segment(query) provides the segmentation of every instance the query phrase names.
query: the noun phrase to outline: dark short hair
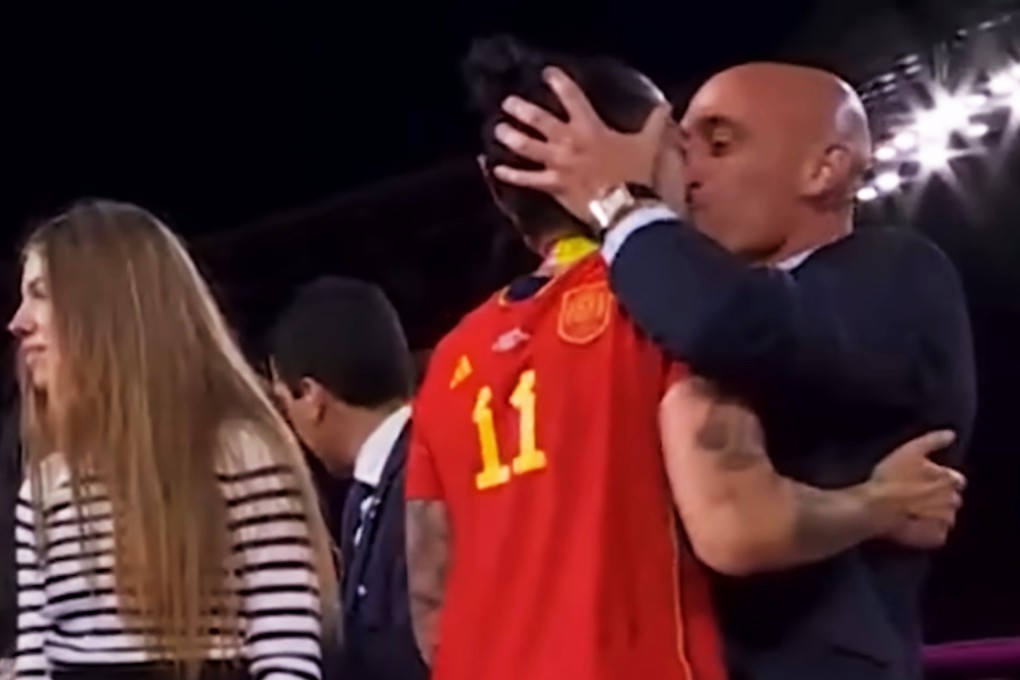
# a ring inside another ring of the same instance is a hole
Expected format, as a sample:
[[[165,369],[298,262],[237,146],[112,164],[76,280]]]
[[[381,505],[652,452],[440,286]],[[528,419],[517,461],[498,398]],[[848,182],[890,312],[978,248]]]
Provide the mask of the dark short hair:
[[[297,395],[303,378],[309,378],[318,382],[335,397],[353,406],[375,408],[397,400],[406,400],[411,396],[414,382],[414,364],[396,311],[378,286],[362,281],[338,277],[324,277],[300,288],[271,331],[269,346],[270,357],[277,376]]]
[[[568,117],[556,96],[542,78],[545,67],[554,65],[564,70],[584,91],[595,110],[607,125],[621,132],[636,132],[643,128],[649,115],[661,101],[659,93],[645,76],[618,60],[607,57],[571,55],[545,51],[528,45],[510,36],[499,35],[475,41],[462,67],[472,106],[482,117],[481,139],[487,169],[502,165],[525,169],[540,169],[538,165],[519,156],[502,145],[495,137],[495,127],[502,122],[526,132],[530,132],[502,111],[501,104],[509,95],[517,95],[542,107],[564,120]],[[527,236],[540,236],[548,230],[572,223],[584,227],[551,197],[539,191],[511,186],[494,179],[494,191],[503,207],[515,217],[519,229]]]

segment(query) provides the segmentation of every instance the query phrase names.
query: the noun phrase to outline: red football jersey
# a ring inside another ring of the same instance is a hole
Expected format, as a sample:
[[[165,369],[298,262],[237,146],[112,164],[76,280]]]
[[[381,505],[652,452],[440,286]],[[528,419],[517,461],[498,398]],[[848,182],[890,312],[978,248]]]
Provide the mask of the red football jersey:
[[[609,289],[606,265],[597,253],[578,262],[529,299],[511,302],[501,292],[466,317],[437,347],[416,404],[406,482],[408,498],[445,500],[451,525],[451,553],[438,650],[432,677],[441,680],[718,680],[724,677],[720,646],[703,573],[680,539],[662,457],[657,416],[670,370],[666,357],[627,321]]]

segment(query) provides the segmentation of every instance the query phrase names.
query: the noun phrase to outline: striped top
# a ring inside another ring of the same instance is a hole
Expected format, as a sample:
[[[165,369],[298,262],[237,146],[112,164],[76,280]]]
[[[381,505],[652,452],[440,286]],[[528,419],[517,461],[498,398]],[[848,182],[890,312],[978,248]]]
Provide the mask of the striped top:
[[[18,632],[15,678],[46,678],[61,671],[117,665],[150,664],[159,661],[138,629],[127,620],[115,590],[112,572],[114,542],[110,502],[99,484],[85,485],[80,513],[72,505],[68,471],[59,455],[47,460],[45,494],[37,513],[29,482],[22,487],[17,506]],[[208,657],[210,661],[240,660],[252,678],[259,680],[319,679],[321,674],[320,603],[307,522],[290,508],[299,487],[290,470],[273,463],[262,440],[244,432],[235,450],[241,452],[233,464],[222,466],[219,477],[227,503],[233,553],[240,558],[235,581],[241,609],[237,644],[216,646],[211,643]],[[40,527],[46,538],[45,556],[37,548],[37,531]]]

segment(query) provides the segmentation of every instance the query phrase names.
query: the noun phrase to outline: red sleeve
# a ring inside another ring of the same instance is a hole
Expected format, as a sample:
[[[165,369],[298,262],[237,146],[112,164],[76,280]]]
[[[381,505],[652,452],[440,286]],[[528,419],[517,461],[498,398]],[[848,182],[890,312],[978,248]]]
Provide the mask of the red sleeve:
[[[405,477],[405,497],[409,500],[442,500],[444,496],[442,484],[435,466],[435,461],[431,451],[424,438],[421,425],[413,421]]]
[[[691,375],[688,366],[685,364],[673,361],[667,361],[664,372],[664,377],[662,393],[664,395],[670,388],[675,383],[685,380]]]

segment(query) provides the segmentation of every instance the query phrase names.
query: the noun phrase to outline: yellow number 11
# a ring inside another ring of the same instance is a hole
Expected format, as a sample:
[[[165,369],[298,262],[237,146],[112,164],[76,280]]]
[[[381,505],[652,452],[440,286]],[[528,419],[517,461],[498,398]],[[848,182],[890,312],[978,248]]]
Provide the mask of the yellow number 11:
[[[509,466],[501,462],[491,403],[493,391],[488,386],[480,388],[473,412],[473,420],[477,427],[483,468],[475,476],[476,489],[482,490],[508,483],[512,475],[520,475],[545,468],[547,464],[545,453],[536,447],[536,417],[535,370],[529,370],[522,373],[509,401],[519,415],[519,452]]]

